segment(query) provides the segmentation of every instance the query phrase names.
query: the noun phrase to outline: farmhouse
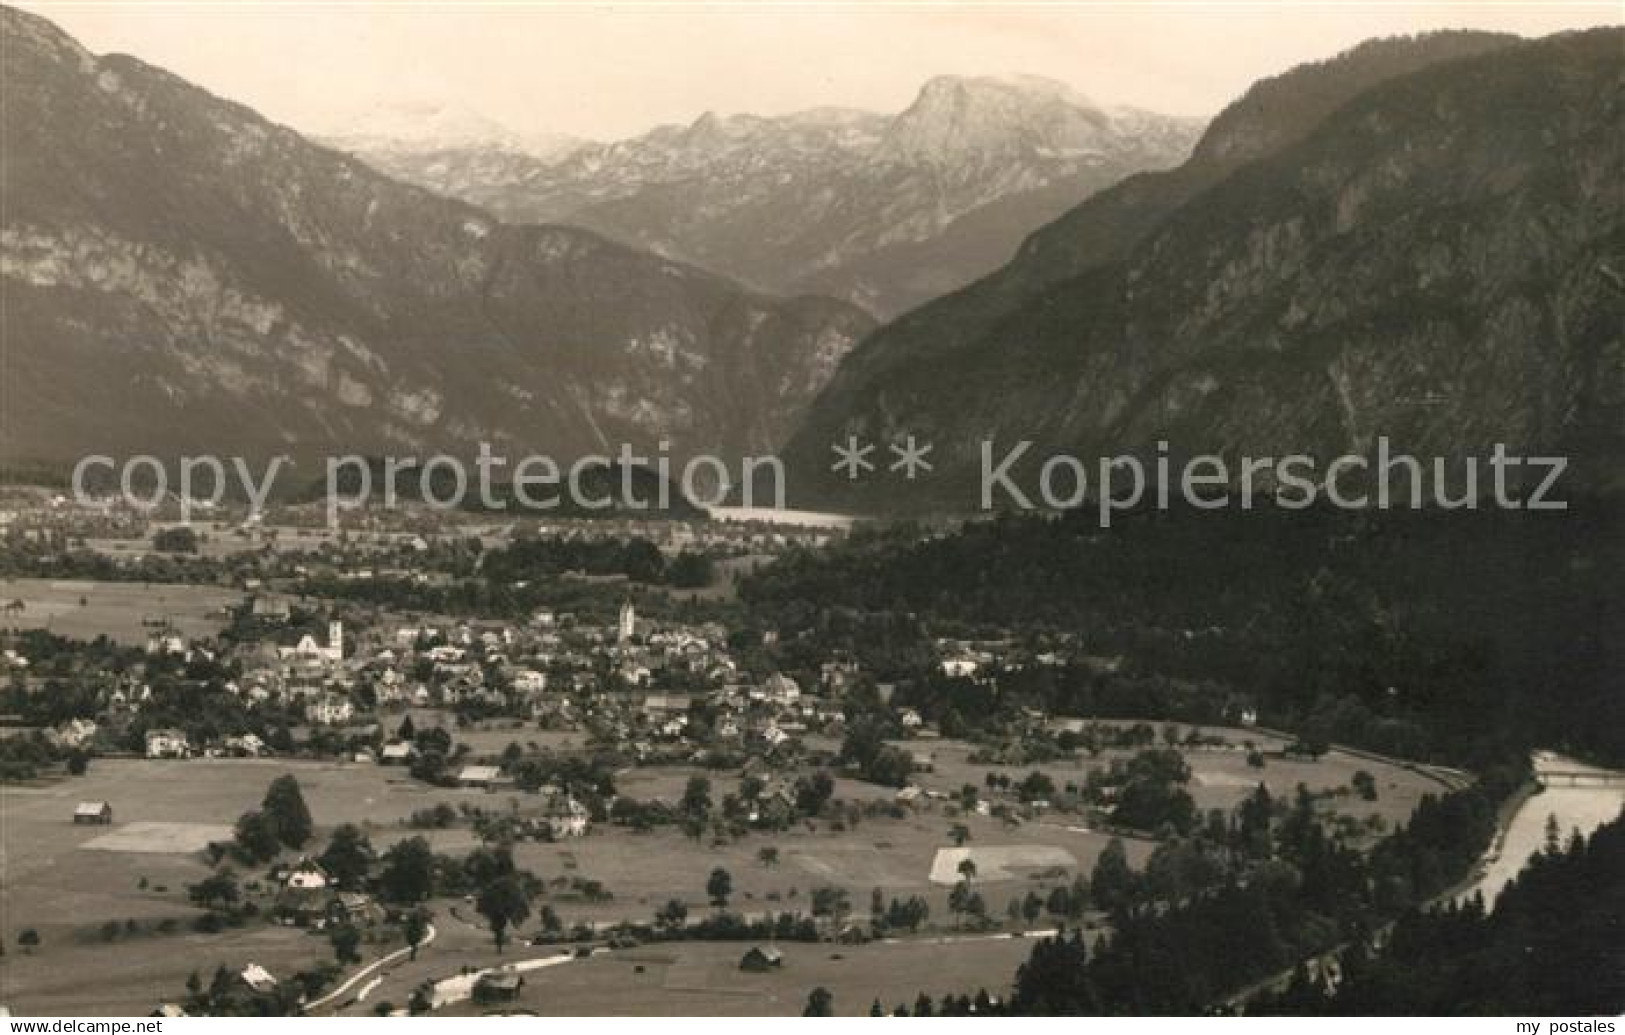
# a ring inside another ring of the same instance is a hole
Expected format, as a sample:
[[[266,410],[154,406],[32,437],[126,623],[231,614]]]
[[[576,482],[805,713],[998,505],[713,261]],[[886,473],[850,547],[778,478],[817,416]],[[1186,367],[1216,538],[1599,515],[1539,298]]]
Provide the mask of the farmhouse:
[[[354,925],[371,925],[379,919],[379,910],[371,896],[358,892],[343,892],[334,896],[328,905],[328,918],[335,923],[346,923]]]
[[[78,803],[73,814],[73,823],[78,824],[112,824],[113,812],[110,802],[102,801],[87,801]]]
[[[284,923],[300,926],[322,926],[329,915],[331,905],[334,896],[326,888],[302,887],[287,885],[278,893],[273,906],[274,915]]]
[[[757,946],[747,951],[742,958],[739,966],[740,970],[752,972],[764,972],[782,967],[783,959],[782,952],[774,946],[763,947]]]
[[[284,879],[284,886],[293,889],[326,889],[332,882],[330,876],[320,864],[306,856],[293,866],[287,873]]]

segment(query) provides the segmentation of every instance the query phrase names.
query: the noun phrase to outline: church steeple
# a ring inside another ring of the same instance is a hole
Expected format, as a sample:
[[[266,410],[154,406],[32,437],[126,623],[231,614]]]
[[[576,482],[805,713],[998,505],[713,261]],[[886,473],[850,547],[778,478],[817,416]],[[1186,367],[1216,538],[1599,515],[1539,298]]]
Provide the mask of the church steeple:
[[[618,639],[620,643],[627,643],[632,639],[636,628],[636,619],[635,610],[629,598],[622,602],[619,614],[618,627]]]

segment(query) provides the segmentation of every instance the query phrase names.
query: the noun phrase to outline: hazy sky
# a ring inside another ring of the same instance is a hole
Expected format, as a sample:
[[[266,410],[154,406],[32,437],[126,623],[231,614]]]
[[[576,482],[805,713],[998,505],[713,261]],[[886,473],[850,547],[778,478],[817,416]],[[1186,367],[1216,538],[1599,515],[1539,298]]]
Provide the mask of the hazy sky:
[[[825,105],[900,111],[930,75],[1032,73],[1060,79],[1098,100],[1173,113],[1211,114],[1257,78],[1339,51],[1365,38],[1446,27],[1475,27],[1530,35],[1621,21],[1620,3],[1451,4],[1106,4],[814,4],[548,5],[518,2],[419,5],[232,0],[189,2],[43,0],[20,5],[52,19],[95,52],[128,52],[303,130],[322,133],[348,124],[377,105],[401,102],[460,105],[525,133],[559,132],[600,139],[628,136],[663,122],[687,122],[706,110],[772,114]]]

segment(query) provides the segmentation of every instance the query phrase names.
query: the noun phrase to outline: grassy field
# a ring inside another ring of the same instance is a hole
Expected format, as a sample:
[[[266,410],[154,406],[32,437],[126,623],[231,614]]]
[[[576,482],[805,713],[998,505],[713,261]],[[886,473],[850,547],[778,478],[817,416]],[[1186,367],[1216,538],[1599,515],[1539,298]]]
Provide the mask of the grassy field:
[[[56,634],[77,639],[93,639],[100,634],[128,645],[143,645],[151,633],[150,623],[167,623],[188,637],[216,635],[226,624],[225,608],[242,603],[242,592],[219,587],[171,584],[115,583],[82,580],[0,579],[0,602],[23,601],[23,612],[7,611],[0,626],[21,629],[45,629]]]
[[[877,997],[888,1011],[900,1003],[910,1006],[922,990],[935,999],[946,993],[975,993],[980,987],[1002,997],[1015,971],[1032,950],[1030,940],[1005,936],[976,937],[873,942],[862,946],[778,943],[784,957],[782,968],[764,973],[741,972],[738,961],[750,945],[739,943],[670,943],[608,953],[528,973],[519,999],[504,1009],[550,1016],[799,1016],[812,989],[821,986],[833,993],[836,1015],[865,1015]],[[460,1003],[443,1011],[447,1016],[476,1016],[487,1011],[472,1003]]]
[[[0,932],[8,951],[0,960],[0,1002],[19,1012],[132,1013],[180,996],[188,973],[254,961],[284,976],[331,954],[325,939],[262,924],[217,935],[191,934],[186,887],[209,872],[198,848],[258,804],[269,782],[286,771],[296,775],[317,825],[315,851],[339,822],[362,824],[379,850],[418,832],[403,823],[413,812],[440,802],[525,811],[537,800],[524,794],[429,788],[395,767],[282,760],[196,760],[180,762],[101,759],[82,777],[0,789]],[[815,888],[845,889],[854,918],[866,916],[873,888],[888,898],[921,895],[931,906],[928,936],[958,938],[943,878],[961,857],[948,832],[962,822],[971,835],[962,849],[977,862],[976,886],[994,917],[1003,920],[1009,902],[1033,889],[1041,894],[1091,868],[1110,838],[1072,816],[1049,812],[1022,823],[960,813],[949,804],[925,798],[899,818],[867,816],[854,825],[823,820],[716,844],[667,827],[644,833],[598,824],[585,839],[516,845],[515,860],[550,884],[546,901],[567,923],[647,922],[669,898],[683,900],[694,917],[707,912],[706,878],[719,865],[733,876],[731,908],[746,914],[809,910]],[[752,976],[736,971],[741,944],[687,944],[616,953],[547,970],[529,983],[524,1008],[554,1013],[798,1014],[809,989],[821,983],[836,993],[839,1012],[863,1013],[877,994],[887,1003],[1005,980],[1028,949],[1020,940],[966,938],[944,945],[928,941],[858,947],[788,946],[785,972]],[[1331,808],[1400,820],[1435,782],[1408,769],[1334,752],[1317,763],[1270,759],[1262,771],[1248,766],[1242,752],[1189,752],[1193,794],[1202,807],[1229,807],[1263,780],[1275,794],[1289,795],[1300,781],[1312,789],[1343,787],[1358,768],[1372,772],[1380,792],[1376,803],[1342,795]],[[501,961],[464,905],[440,903],[444,940],[416,966],[426,978]],[[986,767],[969,764],[965,744],[932,742],[937,771],[919,777],[923,786],[952,792],[968,781],[982,786]],[[696,769],[666,767],[618,773],[621,794],[676,801]],[[73,825],[72,809],[81,800],[107,800],[116,812],[112,827]],[[478,844],[471,829],[421,831],[442,852],[463,854]],[[836,801],[890,800],[890,789],[840,778]],[[484,750],[553,735],[499,728],[477,733]],[[1080,780],[1099,760],[1042,767],[1060,784]],[[600,882],[612,898],[590,902],[568,888],[571,877]],[[716,799],[737,789],[737,773],[707,773]],[[142,933],[105,940],[101,927],[133,920]],[[1135,838],[1126,843],[1131,863],[1141,866],[1155,845]],[[36,928],[44,943],[31,954],[20,951],[17,936]],[[777,849],[776,864],[758,859],[763,847]],[[167,918],[176,933],[152,933]],[[402,1002],[411,985],[388,992]],[[1004,767],[1016,779],[1030,767]]]
[[[708,837],[698,842],[671,828],[642,833],[598,828],[587,838],[549,844],[527,843],[516,847],[516,859],[537,874],[577,876],[602,882],[615,898],[610,902],[556,904],[568,923],[576,917],[597,921],[646,920],[670,898],[680,899],[695,913],[707,909],[706,880],[714,867],[728,869],[735,889],[731,907],[748,914],[809,909],[812,890],[825,886],[846,889],[854,911],[866,915],[872,890],[879,887],[885,897],[919,895],[931,904],[933,923],[949,926],[948,888],[931,880],[938,851],[952,846],[948,830],[963,821],[971,832],[970,847],[986,851],[1003,847],[1008,860],[1022,853],[1044,857],[1042,867],[1015,866],[1007,874],[994,871],[979,883],[991,909],[1001,916],[1010,898],[1068,881],[1079,868],[1087,872],[1110,838],[1054,822],[1031,822],[1013,826],[989,817],[952,815],[944,804],[925,801],[902,818],[870,817],[843,831],[829,821],[799,824],[783,832],[756,832],[740,840],[715,845]],[[625,772],[618,781],[621,792],[639,798],[678,799],[692,771],[677,768]],[[841,778],[836,783],[836,800],[890,799],[891,790]],[[736,789],[736,777],[712,774],[714,799]],[[1130,859],[1140,863],[1149,853],[1149,843],[1130,843]],[[764,846],[778,850],[777,865],[764,865],[757,857]]]
[[[1300,784],[1315,792],[1347,787],[1355,772],[1363,769],[1373,775],[1378,791],[1377,801],[1367,802],[1352,794],[1338,799],[1335,810],[1362,819],[1371,814],[1380,815],[1390,827],[1408,817],[1423,794],[1444,791],[1442,783],[1405,766],[1332,750],[1316,761],[1282,758],[1277,753],[1287,744],[1278,738],[1256,730],[1203,727],[1203,733],[1224,738],[1230,748],[1182,750],[1193,777],[1187,788],[1199,810],[1234,808],[1263,783],[1275,797],[1291,798]],[[1036,765],[1014,766],[973,763],[968,760],[975,747],[959,740],[908,740],[894,744],[931,760],[933,771],[916,774],[915,782],[927,789],[955,795],[967,783],[984,791],[986,774],[993,771],[1018,781],[1034,770],[1045,772],[1059,789],[1071,782],[1082,786],[1091,770],[1107,768],[1114,760],[1128,760],[1135,752],[1126,750],[1105,750],[1095,759],[1081,753],[1077,758]],[[1267,755],[1263,769],[1248,765],[1242,745],[1250,743]]]
[[[261,925],[215,935],[193,934],[188,926],[198,911],[188,903],[185,888],[210,872],[197,848],[209,834],[225,832],[242,812],[257,807],[269,782],[284,771],[296,774],[317,824],[317,850],[334,824],[349,821],[377,826],[381,845],[403,835],[395,821],[436,800],[490,802],[490,796],[474,791],[435,791],[409,780],[401,770],[365,765],[334,765],[274,760],[160,761],[103,759],[94,763],[87,775],[31,787],[0,786],[0,930],[7,952],[0,960],[0,1002],[21,1013],[143,1014],[159,1002],[181,996],[187,975],[196,968],[207,977],[220,962],[239,967],[253,960],[284,976],[332,955],[327,941],[298,930]],[[106,800],[115,807],[113,826],[74,825],[70,813],[80,800]],[[121,925],[135,919],[143,933],[104,941],[100,930],[109,920]],[[18,948],[18,934],[29,927],[38,930],[43,944],[31,954]],[[153,933],[157,923],[172,919],[176,934]]]

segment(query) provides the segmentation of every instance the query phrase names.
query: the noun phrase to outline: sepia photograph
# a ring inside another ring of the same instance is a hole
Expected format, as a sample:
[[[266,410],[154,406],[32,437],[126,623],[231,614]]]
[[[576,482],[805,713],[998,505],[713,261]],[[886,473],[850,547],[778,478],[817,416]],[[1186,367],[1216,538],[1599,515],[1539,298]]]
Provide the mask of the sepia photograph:
[[[5,0],[0,5],[0,1016],[9,1031],[130,1035],[276,1024],[339,1026],[585,1017],[697,1035],[766,1018],[972,1018],[1013,1031],[1064,1016],[1116,1033],[1312,1023],[1351,1035],[1379,1017],[1403,1034],[1620,1035],[1625,1006],[1625,6],[1607,2],[948,0]]]

